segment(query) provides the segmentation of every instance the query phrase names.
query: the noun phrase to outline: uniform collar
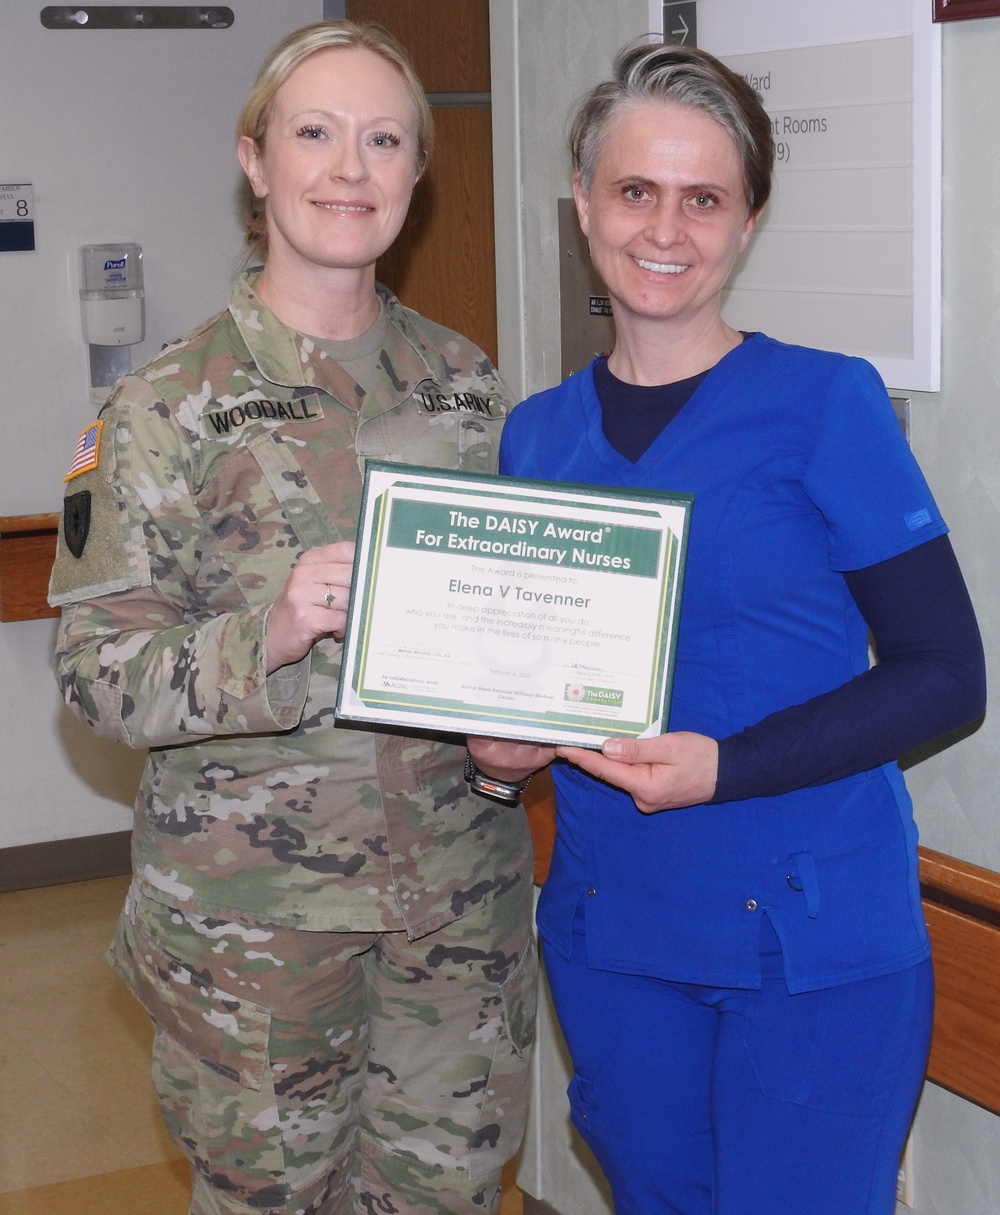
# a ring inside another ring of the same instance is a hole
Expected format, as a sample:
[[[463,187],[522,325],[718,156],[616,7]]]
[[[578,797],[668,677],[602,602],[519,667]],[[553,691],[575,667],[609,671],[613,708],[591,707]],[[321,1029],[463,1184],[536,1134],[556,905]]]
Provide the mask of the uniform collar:
[[[255,293],[254,287],[260,271],[245,271],[238,279],[229,303],[229,311],[257,368],[268,381],[288,387],[315,387],[330,394],[347,407],[356,409],[360,395],[356,383],[333,358],[325,354],[315,341],[283,324]],[[382,365],[385,370],[385,380],[375,404],[365,399],[361,410],[367,415],[384,412],[409,397],[419,383],[429,378],[438,383],[447,383],[448,369],[444,359],[433,349],[421,331],[413,313],[403,307],[393,293],[381,284],[375,284],[388,320]]]

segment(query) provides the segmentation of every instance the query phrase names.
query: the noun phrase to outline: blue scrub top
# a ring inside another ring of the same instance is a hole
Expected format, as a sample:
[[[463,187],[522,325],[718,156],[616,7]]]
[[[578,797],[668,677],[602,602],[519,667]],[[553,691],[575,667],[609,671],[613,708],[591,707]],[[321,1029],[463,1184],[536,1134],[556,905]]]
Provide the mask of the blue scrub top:
[[[837,687],[868,668],[868,632],[840,572],[879,563],[948,531],[906,443],[877,372],[863,360],[782,344],[757,333],[723,358],[637,463],[628,462],[604,438],[591,367],[516,407],[502,439],[501,469],[519,477],[656,489],[694,494],[669,729],[694,731],[722,739],[774,712]],[[559,827],[552,866],[539,906],[539,928],[550,945],[568,954],[573,916],[583,899],[591,965],[694,983],[747,987],[759,985],[760,915],[767,914],[781,942],[788,985],[795,992],[886,973],[914,964],[930,952],[919,899],[915,827],[903,777],[894,763],[845,779],[777,796],[642,815],[628,796],[563,763],[555,766]]]

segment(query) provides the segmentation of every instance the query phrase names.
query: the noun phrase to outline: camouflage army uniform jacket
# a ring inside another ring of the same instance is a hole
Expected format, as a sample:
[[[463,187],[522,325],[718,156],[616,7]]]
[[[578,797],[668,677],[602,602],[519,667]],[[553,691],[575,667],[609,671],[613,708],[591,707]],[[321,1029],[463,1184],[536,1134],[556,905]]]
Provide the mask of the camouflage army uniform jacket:
[[[413,938],[461,916],[531,874],[530,844],[522,808],[506,809],[470,793],[463,779],[463,746],[334,726],[341,646],[321,639],[304,660],[266,676],[264,642],[267,613],[302,550],[355,536],[365,457],[481,472],[494,471],[500,431],[509,406],[506,391],[490,361],[464,338],[409,311],[380,287],[388,318],[381,390],[366,393],[312,341],[282,325],[253,293],[253,275],[242,277],[227,310],[165,350],[141,371],[122,380],[102,412],[97,465],[70,478],[49,600],[64,609],[57,645],[57,673],[66,701],[97,733],[150,751],[136,805],[132,858],[137,882],[151,898],[198,913],[317,930],[405,930]]]

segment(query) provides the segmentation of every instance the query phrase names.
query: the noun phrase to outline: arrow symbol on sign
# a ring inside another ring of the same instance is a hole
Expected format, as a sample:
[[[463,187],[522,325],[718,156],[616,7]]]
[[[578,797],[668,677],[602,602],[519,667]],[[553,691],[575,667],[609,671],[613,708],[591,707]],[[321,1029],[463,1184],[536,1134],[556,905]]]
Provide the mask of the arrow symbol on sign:
[[[681,44],[685,43],[690,30],[682,15],[678,14],[678,19],[681,28],[671,31],[671,36],[675,38]]]

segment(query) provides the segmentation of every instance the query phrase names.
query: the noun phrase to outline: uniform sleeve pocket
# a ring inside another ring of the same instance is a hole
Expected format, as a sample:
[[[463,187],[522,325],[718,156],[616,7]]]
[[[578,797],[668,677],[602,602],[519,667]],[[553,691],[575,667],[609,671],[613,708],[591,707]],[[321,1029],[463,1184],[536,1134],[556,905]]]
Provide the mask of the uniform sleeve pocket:
[[[248,443],[248,447],[276,498],[281,505],[292,529],[303,548],[318,547],[355,537],[343,535],[305,475],[304,471],[279,436],[271,432],[265,432]]]

